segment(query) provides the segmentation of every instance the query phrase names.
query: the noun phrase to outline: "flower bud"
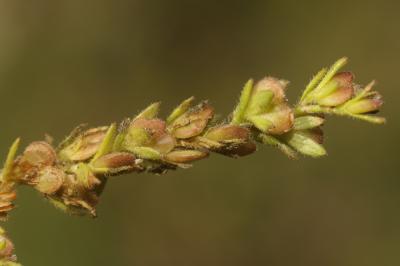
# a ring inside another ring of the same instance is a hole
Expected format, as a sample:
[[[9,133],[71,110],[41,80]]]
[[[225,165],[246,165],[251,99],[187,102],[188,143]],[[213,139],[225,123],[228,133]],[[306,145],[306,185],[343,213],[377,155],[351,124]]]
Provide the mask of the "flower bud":
[[[235,157],[240,156],[244,156],[252,153],[256,150],[256,146],[250,139],[250,132],[247,128],[235,125],[225,125],[221,126],[212,128],[206,133],[204,137],[212,141],[218,142],[221,145],[214,147],[210,147],[210,149],[222,154],[229,156]]]
[[[169,162],[176,163],[188,163],[205,158],[209,155],[207,154],[209,153],[197,150],[177,150],[169,153],[165,156],[165,160]]]
[[[273,96],[272,103],[276,105],[286,101],[285,91],[287,84],[288,86],[288,81],[282,80],[277,79],[272,77],[265,77],[256,84],[253,91],[249,105],[252,106],[251,102],[255,100],[260,93],[267,91],[273,92]]]
[[[39,191],[45,194],[49,194],[49,195],[54,193],[60,189],[63,183],[65,178],[65,174],[64,171],[56,167],[48,166],[44,168],[38,173],[38,175],[34,181],[35,183],[35,188]]]
[[[148,132],[151,137],[157,138],[165,134],[165,128],[166,126],[164,121],[159,119],[148,119],[141,118],[134,120],[131,124],[128,130],[131,129],[139,128],[144,129]]]
[[[108,154],[101,157],[94,162],[93,162],[92,166],[96,168],[113,168],[130,167],[134,167],[136,158],[133,154],[124,152],[114,152],[109,154]]]
[[[173,136],[179,139],[187,139],[201,134],[204,130],[208,124],[209,120],[213,117],[214,111],[212,107],[206,103],[203,103],[188,111],[184,114],[176,119],[170,126],[170,130]]]
[[[60,156],[68,160],[75,161],[83,161],[88,159],[96,153],[100,146],[107,132],[108,127],[97,127],[99,128],[94,128],[87,130],[75,138],[72,143],[67,146],[60,151]]]
[[[175,147],[176,143],[175,139],[171,135],[166,132],[166,126],[165,122],[159,119],[135,119],[127,129],[127,133],[124,140],[123,139],[122,148],[133,152],[136,148],[141,147],[146,147],[151,148],[162,154],[168,153],[170,151]]]
[[[323,139],[318,139],[318,135],[317,132],[301,131],[293,131],[288,134],[285,138],[286,142],[294,149],[300,153],[306,155],[313,157],[318,157],[326,155],[326,151],[323,146],[319,142]]]
[[[321,126],[324,122],[324,118],[317,116],[313,116],[309,115],[311,116],[303,116],[295,118],[294,125],[294,129],[297,130],[302,130],[314,128]]]
[[[364,98],[354,102],[350,103],[346,106],[346,110],[351,113],[354,114],[369,114],[378,112],[383,103],[382,99],[381,99],[380,95],[375,95],[374,97],[370,98]]]
[[[211,140],[216,141],[234,140],[237,139],[244,140],[248,140],[250,136],[250,130],[246,128],[241,126],[231,125],[222,125],[224,126],[214,127],[207,131],[207,133],[203,136]]]
[[[314,92],[314,96],[317,103],[322,106],[328,106],[332,107],[340,105],[344,103],[350,99],[354,95],[353,81],[354,75],[350,72],[340,72],[335,75],[327,84],[320,89]]]
[[[286,103],[282,103],[272,108],[269,112],[256,116],[250,117],[249,119],[254,125],[256,127],[263,132],[275,135],[279,135],[287,132],[292,129],[294,122],[294,115],[292,110]]]
[[[287,82],[285,81],[270,77],[266,77],[256,84],[252,92],[245,114],[246,119],[254,125],[258,129],[263,132],[271,134],[282,134],[290,130],[293,125],[294,116],[292,111],[286,102],[285,89]]]

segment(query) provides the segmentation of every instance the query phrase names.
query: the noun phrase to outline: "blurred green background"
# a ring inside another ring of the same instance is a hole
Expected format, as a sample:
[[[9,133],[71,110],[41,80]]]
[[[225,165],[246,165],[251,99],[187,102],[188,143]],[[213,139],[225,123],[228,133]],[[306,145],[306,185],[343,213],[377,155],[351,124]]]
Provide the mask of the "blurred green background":
[[[375,126],[363,122],[332,118],[325,127],[328,156],[317,160],[305,158],[292,162],[278,151],[268,147],[261,147],[255,155],[238,160],[217,156],[196,164],[194,168],[161,176],[131,174],[116,178],[109,183],[99,205],[99,219],[70,217],[56,210],[29,188],[20,188],[17,208],[5,226],[16,245],[19,259],[26,266],[161,265],[165,266],[230,265],[308,265],[353,265],[400,265],[400,224],[399,133],[400,92],[396,80],[399,76],[400,48],[400,5],[398,1],[147,1],[88,0],[84,1],[30,1],[0,1],[0,97],[1,129],[0,148],[3,152],[2,159],[14,138],[21,135],[24,144],[42,139],[45,132],[59,140],[80,122],[87,122],[92,125],[103,125],[133,115],[152,101],[163,100],[164,114],[184,98],[193,95],[200,99],[209,99],[221,115],[227,115],[232,109],[242,85],[249,77],[260,78],[267,74],[290,80],[289,97],[293,103],[313,73],[344,55],[350,57],[349,69],[356,73],[357,82],[365,84],[372,79],[378,79],[377,88],[387,99],[383,111],[389,122],[386,126]]]

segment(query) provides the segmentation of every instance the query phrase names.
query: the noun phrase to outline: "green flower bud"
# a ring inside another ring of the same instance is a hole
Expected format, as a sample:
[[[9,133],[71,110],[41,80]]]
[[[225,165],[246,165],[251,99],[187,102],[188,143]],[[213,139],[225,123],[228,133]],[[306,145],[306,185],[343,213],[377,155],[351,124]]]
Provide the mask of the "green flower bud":
[[[158,151],[150,147],[134,147],[132,150],[133,153],[139,157],[143,159],[154,160],[161,160],[162,156]]]
[[[257,116],[249,117],[249,119],[254,125],[257,128],[261,131],[267,133],[274,135],[279,135],[287,132],[292,129],[294,122],[294,115],[292,110],[286,103],[282,103],[273,107],[269,112]]]
[[[164,121],[157,119],[135,119],[128,128],[125,136],[121,146],[123,150],[124,149],[133,152],[138,151],[137,147],[147,147],[157,151],[159,153],[164,154],[169,152],[175,147],[176,143],[175,139],[171,135],[166,132],[166,125]]]
[[[296,131],[289,133],[285,138],[286,142],[294,149],[300,153],[306,155],[313,157],[320,157],[326,155],[326,151],[324,148],[320,143],[323,139],[317,139],[317,135],[316,133],[312,133],[305,131]]]
[[[383,102],[379,94],[377,94],[370,98],[363,98],[357,101],[352,102],[347,105],[346,104],[345,110],[353,114],[369,114],[378,112],[383,103]]]
[[[286,81],[270,77],[266,77],[256,84],[251,94],[250,99],[245,112],[245,119],[248,121],[258,129],[263,132],[271,134],[282,134],[290,130],[293,125],[294,116],[292,111],[286,102],[285,91],[287,83]]]
[[[297,130],[302,130],[314,128],[321,126],[324,122],[324,118],[317,116],[303,116],[295,118],[294,125],[294,129]]]

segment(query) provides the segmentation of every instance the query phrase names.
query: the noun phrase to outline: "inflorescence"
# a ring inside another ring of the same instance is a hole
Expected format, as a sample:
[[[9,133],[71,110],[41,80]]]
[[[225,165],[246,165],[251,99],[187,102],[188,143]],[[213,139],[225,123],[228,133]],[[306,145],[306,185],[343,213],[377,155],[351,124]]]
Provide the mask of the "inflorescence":
[[[16,156],[20,140],[16,140],[11,147],[0,176],[0,219],[5,220],[14,206],[17,185],[28,185],[37,190],[56,207],[71,214],[96,216],[96,207],[108,177],[131,172],[147,172],[162,174],[170,170],[190,167],[192,162],[206,158],[212,152],[235,158],[248,155],[256,151],[257,144],[265,144],[275,146],[291,158],[297,158],[301,155],[316,157],[327,155],[323,144],[323,132],[321,128],[325,121],[325,114],[333,114],[362,120],[377,124],[385,123],[385,119],[374,115],[383,104],[380,94],[373,90],[374,81],[364,87],[353,83],[354,75],[350,72],[338,72],[346,63],[348,59],[342,58],[328,69],[324,68],[316,74],[306,87],[297,104],[293,107],[288,104],[285,94],[287,81],[269,77],[264,78],[256,83],[250,80],[245,84],[238,103],[231,116],[224,122],[214,121],[214,108],[206,101],[192,107],[194,97],[189,98],[176,107],[165,120],[158,118],[159,103],[152,104],[133,118],[123,120],[120,124],[87,129],[82,125],[73,130],[68,137],[55,148],[50,141],[37,141],[28,145],[20,156]],[[13,250],[13,245],[0,227],[0,265],[18,265]]]

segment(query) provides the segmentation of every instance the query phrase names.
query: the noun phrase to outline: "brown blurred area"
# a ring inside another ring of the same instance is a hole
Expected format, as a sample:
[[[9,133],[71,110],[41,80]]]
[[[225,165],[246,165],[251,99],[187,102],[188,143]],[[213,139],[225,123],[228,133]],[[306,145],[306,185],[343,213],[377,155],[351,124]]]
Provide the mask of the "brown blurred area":
[[[89,266],[93,265],[200,266],[244,265],[309,266],[400,265],[400,183],[398,166],[400,94],[397,82],[400,58],[400,5],[398,1],[181,1],[110,0],[62,1],[39,0],[31,1],[0,1],[0,98],[1,128],[0,149],[4,156],[14,137],[21,136],[24,144],[43,138],[44,133],[49,133],[58,141],[75,126],[85,121],[91,125],[103,125],[133,115],[152,101],[163,100],[164,113],[183,99],[192,95],[199,99],[209,99],[223,117],[231,111],[242,86],[247,79],[272,75],[290,80],[289,97],[293,103],[313,73],[345,54],[351,59],[348,68],[355,72],[357,81],[362,84],[377,78],[377,88],[386,98],[383,114],[388,118],[388,125],[376,126],[347,119],[331,118],[325,127],[328,156],[317,160],[305,158],[292,162],[273,148],[263,147],[254,155],[238,160],[217,156],[196,164],[192,169],[173,172],[160,176],[132,174],[114,178],[108,185],[99,205],[99,219],[65,216],[29,189],[22,188],[19,192],[18,206],[5,226],[16,245],[19,260],[26,266]]]

